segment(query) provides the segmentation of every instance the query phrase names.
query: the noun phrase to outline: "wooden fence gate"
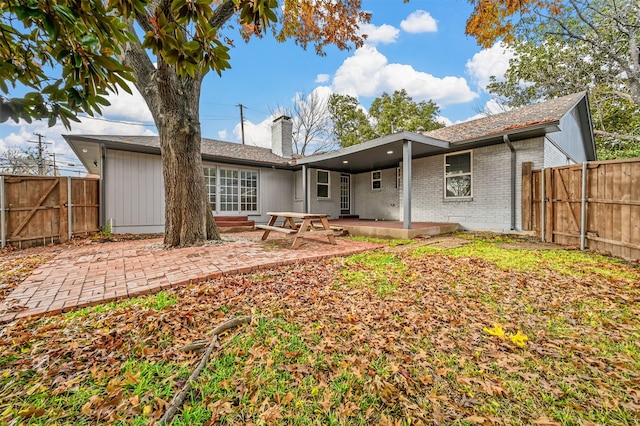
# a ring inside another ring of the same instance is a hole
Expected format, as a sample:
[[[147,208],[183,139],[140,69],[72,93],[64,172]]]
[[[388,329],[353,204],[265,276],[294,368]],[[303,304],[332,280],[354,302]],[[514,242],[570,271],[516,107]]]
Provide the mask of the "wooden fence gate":
[[[579,246],[583,249],[589,249],[631,260],[640,260],[640,159],[629,159],[586,163],[538,170],[532,170],[531,163],[523,163],[522,196],[522,220],[523,230],[533,230],[541,240],[566,245]]]
[[[0,175],[0,218],[1,244],[3,248],[8,244],[21,248],[57,242],[67,241],[72,235],[99,231],[99,179],[44,176],[24,176]]]

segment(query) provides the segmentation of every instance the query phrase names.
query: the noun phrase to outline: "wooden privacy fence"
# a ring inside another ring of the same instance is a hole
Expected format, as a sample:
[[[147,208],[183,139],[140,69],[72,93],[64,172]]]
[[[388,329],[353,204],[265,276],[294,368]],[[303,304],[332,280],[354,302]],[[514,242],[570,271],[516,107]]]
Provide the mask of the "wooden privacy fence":
[[[55,242],[66,242],[72,235],[99,231],[99,179],[44,176],[24,176],[0,175],[0,214],[1,244],[3,248],[8,244],[21,248]]]
[[[640,260],[640,158],[635,159],[594,162],[536,170],[532,170],[532,163],[524,163],[522,170],[522,229],[533,231],[544,241],[567,245],[580,246],[581,249],[589,249],[631,260]]]

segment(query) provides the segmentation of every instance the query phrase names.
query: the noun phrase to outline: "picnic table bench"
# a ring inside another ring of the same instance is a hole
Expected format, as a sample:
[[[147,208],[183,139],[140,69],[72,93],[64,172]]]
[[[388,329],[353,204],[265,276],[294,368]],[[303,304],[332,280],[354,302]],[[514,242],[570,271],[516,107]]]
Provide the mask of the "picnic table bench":
[[[316,236],[326,236],[331,244],[337,244],[334,235],[334,231],[329,224],[326,214],[296,213],[298,212],[267,212],[271,217],[267,225],[256,225],[256,228],[264,230],[262,240],[266,240],[271,232],[278,232],[296,236],[295,237],[291,248],[298,248],[304,238]],[[321,226],[317,230],[312,221],[319,221]],[[282,223],[277,227],[277,220],[282,217]],[[302,219],[302,223],[296,223],[294,219]]]

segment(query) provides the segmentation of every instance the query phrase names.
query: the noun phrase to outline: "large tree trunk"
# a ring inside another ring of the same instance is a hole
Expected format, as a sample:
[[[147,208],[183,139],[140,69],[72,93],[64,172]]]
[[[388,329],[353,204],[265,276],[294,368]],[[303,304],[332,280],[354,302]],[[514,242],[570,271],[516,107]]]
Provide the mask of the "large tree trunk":
[[[201,78],[181,78],[175,75],[172,68],[166,65],[158,67],[159,116],[156,120],[160,136],[165,194],[165,244],[169,246],[189,246],[202,244],[206,239],[221,239],[207,199],[201,155],[201,131],[199,119],[199,99]]]

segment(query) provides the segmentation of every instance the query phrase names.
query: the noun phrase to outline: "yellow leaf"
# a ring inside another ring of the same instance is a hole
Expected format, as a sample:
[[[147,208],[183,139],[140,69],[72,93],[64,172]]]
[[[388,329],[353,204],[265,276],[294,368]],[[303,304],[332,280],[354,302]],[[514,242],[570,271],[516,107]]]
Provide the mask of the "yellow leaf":
[[[494,324],[493,328],[489,328],[485,327],[484,326],[483,331],[493,336],[496,336],[500,338],[504,338],[505,337],[505,333],[503,329],[499,324],[495,323]]]
[[[529,337],[523,334],[522,334],[520,330],[519,329],[515,335],[510,335],[509,337],[512,342],[517,345],[517,346],[522,347],[526,346],[528,338]]]
[[[143,409],[143,415],[145,416],[149,416],[153,411],[153,407],[150,405],[145,405]]]

